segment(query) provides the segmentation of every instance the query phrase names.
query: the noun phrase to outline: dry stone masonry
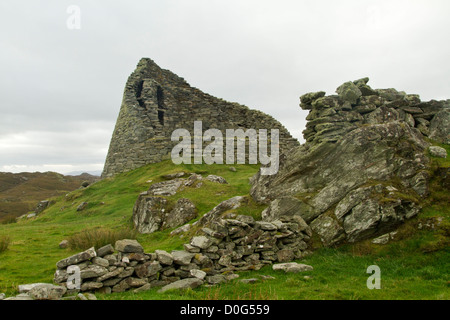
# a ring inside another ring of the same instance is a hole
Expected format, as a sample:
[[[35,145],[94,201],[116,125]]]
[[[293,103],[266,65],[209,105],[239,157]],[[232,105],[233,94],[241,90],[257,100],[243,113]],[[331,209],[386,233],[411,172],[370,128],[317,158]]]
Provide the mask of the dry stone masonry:
[[[109,177],[119,173],[138,168],[146,164],[159,162],[170,158],[171,149],[179,142],[171,142],[171,136],[173,131],[180,128],[187,129],[193,137],[194,121],[202,121],[203,131],[212,128],[221,130],[224,135],[227,129],[267,129],[269,134],[271,129],[279,129],[281,151],[287,150],[299,144],[280,123],[268,115],[256,110],[252,110],[236,103],[232,103],[216,98],[190,86],[187,82],[170,71],[162,69],[150,59],[144,57],[138,64],[136,69],[130,76],[126,84],[122,104],[110,145],[102,177]]]
[[[171,251],[157,250],[152,253],[145,253],[143,247],[135,240],[126,239],[117,241],[114,246],[108,245],[98,249],[92,248],[57,262],[57,269],[54,276],[54,282],[63,288],[64,294],[74,294],[80,292],[100,292],[107,293],[133,290],[138,293],[156,287],[161,287],[160,293],[172,289],[195,288],[203,284],[219,284],[237,278],[236,271],[257,270],[265,265],[278,262],[283,263],[298,259],[309,253],[307,242],[312,234],[311,230],[299,215],[279,216],[277,220],[265,221],[256,221],[250,216],[239,215],[232,218],[224,218],[222,214],[208,220],[189,243],[184,244],[184,249]],[[67,268],[77,266],[80,271],[81,282],[79,289],[66,290],[68,280],[72,272]],[[295,262],[292,266],[283,264],[278,268],[295,272],[313,269],[300,265],[296,269]]]

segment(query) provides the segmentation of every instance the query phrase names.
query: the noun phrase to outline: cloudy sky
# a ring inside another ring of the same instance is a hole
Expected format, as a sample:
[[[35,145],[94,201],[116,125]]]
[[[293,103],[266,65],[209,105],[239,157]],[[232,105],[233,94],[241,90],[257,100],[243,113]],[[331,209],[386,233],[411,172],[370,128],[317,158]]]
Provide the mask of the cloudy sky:
[[[272,115],[286,126],[293,135],[301,141],[307,113],[299,108],[299,96],[308,92],[324,90],[331,95],[342,82],[369,76],[372,88],[393,88],[420,95],[423,100],[450,98],[450,0],[391,0],[387,1],[351,0],[271,0],[152,0],[148,1],[78,0],[1,0],[0,12],[0,171],[16,172],[31,171],[54,171],[61,172],[102,170],[103,165],[120,106],[125,82],[141,57],[150,57],[164,69],[169,69],[203,91],[226,100],[240,103]]]

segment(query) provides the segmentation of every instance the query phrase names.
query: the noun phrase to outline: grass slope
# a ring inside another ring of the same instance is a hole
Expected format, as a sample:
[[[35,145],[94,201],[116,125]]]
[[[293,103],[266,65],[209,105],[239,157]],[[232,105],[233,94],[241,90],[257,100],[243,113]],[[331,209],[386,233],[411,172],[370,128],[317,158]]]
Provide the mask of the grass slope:
[[[101,299],[259,299],[449,299],[449,224],[448,193],[441,190],[437,180],[432,186],[435,191],[421,214],[402,226],[393,241],[386,245],[376,245],[368,241],[336,248],[318,248],[315,253],[300,262],[314,266],[314,271],[296,274],[287,274],[273,271],[269,265],[258,271],[242,272],[237,280],[214,287],[206,287],[180,292],[157,293],[157,288],[138,294],[129,292],[97,296]],[[224,185],[206,181],[200,189],[186,189],[174,196],[174,200],[184,196],[194,201],[201,215],[207,212],[220,202],[236,195],[248,195],[250,186],[247,180],[257,172],[258,167],[250,165],[236,165],[236,173],[221,165],[184,165],[176,166],[168,161],[149,165],[133,171],[100,181],[86,188],[55,199],[55,203],[34,220],[7,225],[0,225],[0,237],[7,236],[12,240],[8,249],[0,254],[0,291],[10,295],[15,294],[19,284],[38,282],[52,282],[56,262],[80,251],[71,249],[59,249],[59,242],[83,231],[98,228],[106,228],[110,230],[123,230],[131,228],[132,209],[139,193],[148,189],[149,184],[163,180],[162,175],[182,171],[223,176],[230,184]],[[147,235],[137,235],[137,239],[149,253],[157,249],[172,250],[181,248],[189,239],[169,236],[170,230]],[[365,284],[369,276],[366,272],[369,265],[378,265],[381,270],[381,290],[369,290]],[[257,218],[265,206],[257,205],[249,198],[248,205],[238,209],[240,214],[250,214]],[[77,213],[76,208],[81,202],[89,202],[87,209]],[[258,278],[258,282],[251,284],[242,284],[239,279]],[[436,160],[439,166],[448,166],[448,160]],[[276,279],[262,279],[269,274]]]

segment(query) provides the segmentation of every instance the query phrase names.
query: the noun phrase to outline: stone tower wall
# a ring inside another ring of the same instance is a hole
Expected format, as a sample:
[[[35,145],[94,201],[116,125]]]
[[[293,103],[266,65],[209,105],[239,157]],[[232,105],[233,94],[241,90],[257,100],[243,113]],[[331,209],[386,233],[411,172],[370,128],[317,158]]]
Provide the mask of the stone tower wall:
[[[188,129],[193,137],[194,121],[202,121],[203,132],[209,128],[220,129],[225,136],[225,129],[267,129],[269,134],[271,129],[279,129],[280,138],[280,152],[284,152],[300,144],[281,124],[270,116],[261,112],[236,103],[231,103],[204,93],[197,89],[192,87],[182,78],[167,70],[163,70],[150,59],[144,57],[138,64],[136,69],[130,76],[125,87],[122,104],[114,132],[111,141],[102,177],[109,177],[119,173],[129,171],[150,163],[156,163],[170,158],[171,149],[179,142],[171,142],[172,131],[179,128]]]

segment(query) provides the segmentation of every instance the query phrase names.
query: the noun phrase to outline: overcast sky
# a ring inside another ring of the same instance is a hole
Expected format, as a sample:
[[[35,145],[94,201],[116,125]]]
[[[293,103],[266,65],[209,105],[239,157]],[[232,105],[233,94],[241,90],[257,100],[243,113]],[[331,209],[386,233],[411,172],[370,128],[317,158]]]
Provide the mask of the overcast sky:
[[[324,90],[331,95],[342,82],[369,76],[372,88],[393,88],[420,95],[424,101],[450,98],[450,0],[398,0],[380,1],[358,0],[271,1],[261,0],[177,0],[129,1],[1,0],[0,9],[0,171],[16,172],[31,171],[54,171],[61,172],[102,170],[119,109],[126,80],[141,57],[149,57],[164,69],[169,69],[206,93],[268,113],[277,119],[301,142],[307,113],[299,108],[299,96],[308,92]],[[80,29],[70,29],[77,21],[73,12],[67,9],[74,4],[80,9]]]

